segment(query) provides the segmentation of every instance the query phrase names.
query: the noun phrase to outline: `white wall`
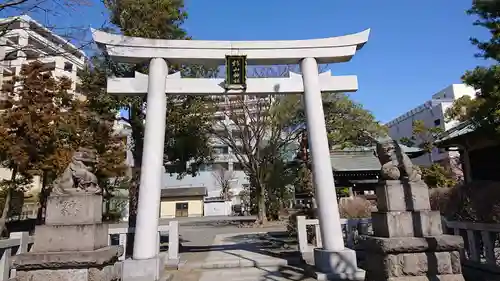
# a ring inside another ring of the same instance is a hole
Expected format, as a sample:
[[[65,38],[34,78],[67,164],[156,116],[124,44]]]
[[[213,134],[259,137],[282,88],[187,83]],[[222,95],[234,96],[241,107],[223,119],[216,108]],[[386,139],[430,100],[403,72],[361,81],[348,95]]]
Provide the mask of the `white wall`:
[[[455,100],[465,95],[468,95],[474,98],[475,92],[474,88],[471,87],[464,84],[453,84],[440,91],[432,96],[432,99],[450,99]]]
[[[221,195],[221,189],[217,181],[213,171],[201,171],[198,175],[194,176],[188,175],[179,180],[176,174],[171,175],[168,173],[165,174],[164,183],[165,188],[187,187],[191,186],[194,187],[198,187],[203,186],[207,188],[207,197],[217,197]],[[248,180],[246,178],[246,174],[242,171],[233,171],[233,174],[235,181],[232,183],[231,190],[234,195],[238,195],[243,188],[243,184],[248,184]],[[234,203],[238,203],[236,197]]]
[[[427,127],[439,127],[444,131],[449,129],[458,124],[457,121],[446,122],[444,114],[445,115],[446,109],[452,106],[454,100],[466,95],[474,96],[475,92],[474,89],[463,84],[453,84],[440,91],[432,96],[432,99],[417,107],[397,117],[386,124],[389,129],[389,134],[393,139],[398,140],[404,137],[412,137],[412,123],[417,120],[422,120]],[[456,156],[454,152],[439,151],[437,148],[432,153],[432,159],[434,162],[443,160],[447,158]],[[428,155],[424,155],[415,159],[414,158],[414,163],[420,165],[430,165],[431,163]]]
[[[216,202],[204,202],[204,216],[230,216],[232,212],[232,205],[230,201],[218,201]]]
[[[5,37],[16,42],[11,46],[5,45],[1,47],[1,52],[12,52],[18,49],[16,59],[12,59],[2,62],[8,67],[14,70],[13,74],[19,75],[22,65],[30,63],[36,59],[46,65],[47,69],[52,69],[54,76],[58,77],[65,76],[72,80],[72,90],[76,90],[76,86],[79,81],[77,75],[77,71],[83,68],[85,63],[86,58],[84,53],[66,40],[53,33],[34,20],[29,17],[24,15],[24,16],[0,19],[0,23],[11,22],[17,19],[17,23],[11,24],[10,28]],[[66,63],[72,68],[64,68]],[[40,32],[37,29],[43,29],[46,33]]]

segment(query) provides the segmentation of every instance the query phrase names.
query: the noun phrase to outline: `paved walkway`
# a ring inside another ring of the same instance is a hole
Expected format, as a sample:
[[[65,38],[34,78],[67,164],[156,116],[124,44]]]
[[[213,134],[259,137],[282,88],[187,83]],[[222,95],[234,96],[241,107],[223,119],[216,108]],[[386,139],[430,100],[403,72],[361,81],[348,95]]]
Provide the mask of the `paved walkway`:
[[[273,280],[277,281],[292,280],[315,280],[306,277],[305,269],[298,267],[299,254],[294,250],[283,249],[278,243],[274,243],[266,233],[276,231],[284,231],[283,227],[255,229],[227,227],[205,228],[198,227],[188,228],[184,227],[181,231],[182,244],[180,257],[181,261],[179,271],[175,272],[174,281],[227,281]]]

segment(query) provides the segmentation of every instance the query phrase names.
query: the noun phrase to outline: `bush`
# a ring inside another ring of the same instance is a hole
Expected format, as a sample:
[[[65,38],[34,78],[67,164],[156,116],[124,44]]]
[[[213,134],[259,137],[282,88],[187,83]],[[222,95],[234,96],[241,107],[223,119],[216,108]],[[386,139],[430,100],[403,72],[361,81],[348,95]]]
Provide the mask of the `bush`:
[[[424,181],[428,186],[430,188],[447,188],[455,186],[457,183],[451,170],[446,168],[439,164],[433,164],[429,167],[420,166],[422,173],[422,177]]]
[[[430,195],[431,207],[435,210],[439,210],[444,217],[450,220],[491,223],[496,223],[500,222],[500,182],[484,181],[478,181],[473,183],[463,184],[452,188],[430,189]]]
[[[293,214],[291,214],[288,218],[287,228],[287,232],[290,237],[296,237],[297,235],[297,217],[300,216],[304,216],[308,219],[313,218],[315,218],[315,214],[314,210],[310,209],[302,209]],[[308,233],[309,235],[309,230]]]
[[[362,197],[356,197],[352,198],[341,198],[339,205],[340,218],[371,218],[371,212],[375,211],[376,207],[372,203],[366,199]]]
[[[110,223],[119,223],[122,217],[122,213],[120,212],[111,211],[104,214],[103,215],[103,222]]]

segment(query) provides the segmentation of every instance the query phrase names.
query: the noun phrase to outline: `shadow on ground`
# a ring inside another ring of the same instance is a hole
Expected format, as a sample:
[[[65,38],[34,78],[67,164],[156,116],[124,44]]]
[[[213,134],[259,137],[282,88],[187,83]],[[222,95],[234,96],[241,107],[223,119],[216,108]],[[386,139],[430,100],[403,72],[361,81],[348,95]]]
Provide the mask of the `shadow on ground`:
[[[180,253],[196,253],[221,252],[228,256],[234,256],[236,260],[244,260],[249,261],[249,265],[253,263],[253,266],[247,266],[246,268],[250,267],[254,268],[255,273],[259,273],[259,280],[294,280],[298,281],[307,280],[312,280],[314,268],[303,261],[297,245],[295,241],[288,239],[287,233],[277,232],[268,232],[266,233],[238,234],[226,237],[220,241],[221,245],[187,246],[181,245],[180,249]],[[286,264],[280,265],[266,266],[259,260],[267,258],[269,260],[274,258],[286,260]],[[242,254],[234,252],[241,251],[257,254],[260,258],[257,261]]]

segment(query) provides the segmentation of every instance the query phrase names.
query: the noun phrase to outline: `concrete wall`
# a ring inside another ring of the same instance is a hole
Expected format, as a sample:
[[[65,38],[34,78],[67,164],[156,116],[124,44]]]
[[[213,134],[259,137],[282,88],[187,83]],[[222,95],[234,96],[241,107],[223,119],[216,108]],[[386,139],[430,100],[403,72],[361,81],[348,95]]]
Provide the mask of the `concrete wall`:
[[[160,218],[174,218],[176,213],[176,203],[188,203],[188,217],[198,217],[203,216],[203,197],[187,197],[183,198],[179,197],[180,198],[162,198],[160,208]]]
[[[201,171],[198,175],[194,176],[188,175],[179,180],[176,174],[171,175],[168,173],[165,174],[164,183],[165,188],[191,187],[198,187],[203,186],[207,188],[207,197],[216,197],[220,196],[221,192],[221,188],[217,181],[217,178],[213,171]],[[243,185],[248,184],[248,180],[246,178],[246,174],[242,171],[233,171],[233,177],[234,181],[231,184],[231,192],[236,196],[233,203],[238,204],[237,196],[241,191],[243,189]]]
[[[204,202],[204,216],[227,216],[231,215],[232,211],[232,206],[231,201],[219,201],[215,202]]]

